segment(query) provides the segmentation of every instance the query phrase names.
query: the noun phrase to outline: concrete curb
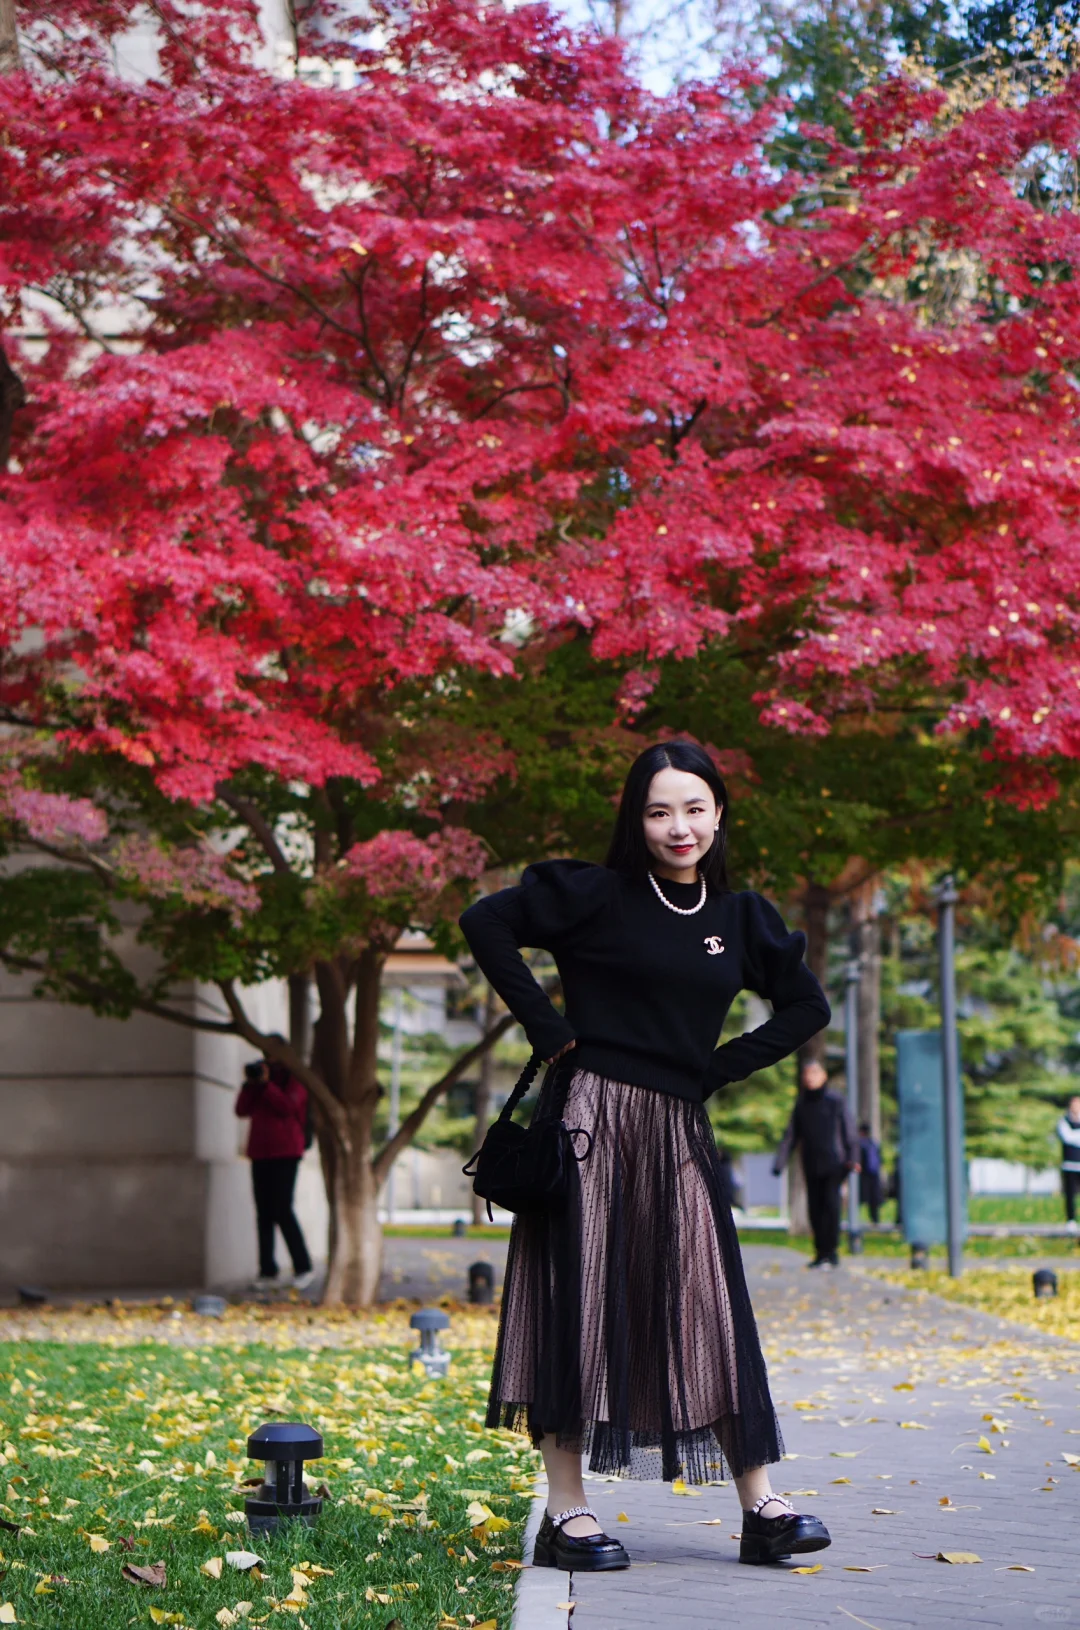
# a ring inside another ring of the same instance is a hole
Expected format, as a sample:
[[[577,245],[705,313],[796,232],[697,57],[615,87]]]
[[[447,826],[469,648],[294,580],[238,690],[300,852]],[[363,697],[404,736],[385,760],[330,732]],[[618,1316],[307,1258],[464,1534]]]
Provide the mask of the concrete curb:
[[[570,1599],[572,1575],[561,1570],[546,1568],[535,1569],[528,1565],[518,1577],[511,1630],[559,1630],[570,1621],[566,1608],[561,1609],[556,1605]],[[523,1559],[531,1559],[533,1543],[546,1507],[547,1492],[546,1487],[534,1497],[525,1533]]]

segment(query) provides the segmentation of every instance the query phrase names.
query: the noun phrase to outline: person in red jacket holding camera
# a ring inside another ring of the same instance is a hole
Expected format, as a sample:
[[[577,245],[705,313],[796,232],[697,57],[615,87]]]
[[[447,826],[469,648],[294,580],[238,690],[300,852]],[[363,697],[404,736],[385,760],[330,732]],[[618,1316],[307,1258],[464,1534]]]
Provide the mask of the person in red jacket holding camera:
[[[255,1282],[256,1289],[269,1289],[280,1283],[275,1253],[275,1228],[280,1228],[294,1267],[293,1288],[308,1289],[314,1278],[311,1260],[293,1206],[296,1175],[307,1143],[308,1090],[281,1064],[260,1060],[245,1066],[245,1081],[236,1103],[235,1114],[251,1121],[246,1154],[251,1162],[259,1251],[259,1275]]]

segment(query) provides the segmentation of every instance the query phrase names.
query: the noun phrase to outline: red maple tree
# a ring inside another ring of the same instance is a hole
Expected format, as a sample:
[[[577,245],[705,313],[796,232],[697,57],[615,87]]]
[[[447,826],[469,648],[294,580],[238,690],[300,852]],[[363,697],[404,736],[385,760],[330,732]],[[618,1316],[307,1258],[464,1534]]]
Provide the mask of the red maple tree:
[[[385,939],[377,910],[341,907],[341,879],[363,875],[380,829],[451,845],[457,866],[396,896],[396,921],[437,919],[478,863],[442,825],[508,765],[497,731],[463,749],[438,727],[442,700],[477,672],[511,674],[521,652],[568,627],[587,630],[596,656],[624,668],[623,709],[633,717],[663,664],[720,639],[764,655],[763,718],[811,734],[912,690],[935,701],[944,730],[979,732],[1012,797],[1051,797],[1053,760],[1080,750],[1076,387],[1080,315],[1071,280],[1078,235],[1058,165],[1080,130],[1080,86],[1011,109],[988,103],[958,116],[939,93],[897,80],[858,106],[859,142],[812,176],[777,173],[763,154],[779,110],[744,111],[737,76],[655,97],[633,80],[614,42],[574,34],[545,8],[447,0],[372,6],[373,32],[318,36],[320,56],[350,65],[332,84],[285,77],[259,64],[255,5],[158,3],[160,71],[144,84],[117,78],[104,48],[134,8],[68,0],[45,20],[24,8],[21,68],[0,79],[0,283],[8,317],[5,350],[27,393],[3,392],[10,452],[0,513],[0,681],[12,831],[87,866],[101,887],[160,901],[169,859],[173,904],[156,940],[176,978],[199,967],[222,986],[231,1026],[255,1041],[235,981],[259,970],[314,975],[322,1005],[313,1060],[289,1053],[324,1106],[340,1230],[334,1292],[356,1301],[373,1294],[378,1252],[365,1247],[386,1155],[370,1145],[376,1098],[374,1016]],[[122,868],[86,843],[37,837],[20,798],[73,791],[82,775],[118,841],[124,798],[161,841]],[[0,956],[47,971],[51,990],[100,1003],[111,973],[88,992],[24,915]],[[232,963],[179,933],[179,904],[243,919]],[[178,811],[217,839],[216,857],[182,861]],[[306,885],[339,898],[309,934],[294,927]],[[240,822],[248,839],[224,859],[221,831]],[[167,1006],[160,991],[127,988],[126,1000]]]

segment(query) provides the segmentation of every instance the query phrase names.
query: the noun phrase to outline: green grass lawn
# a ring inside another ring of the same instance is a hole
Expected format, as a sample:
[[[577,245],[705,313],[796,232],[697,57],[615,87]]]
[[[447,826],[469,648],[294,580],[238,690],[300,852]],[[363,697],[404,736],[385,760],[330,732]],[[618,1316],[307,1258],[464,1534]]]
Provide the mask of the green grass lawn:
[[[481,1430],[491,1352],[479,1349],[455,1353],[448,1380],[433,1380],[408,1368],[403,1352],[384,1347],[295,1349],[247,1345],[184,1348],[157,1341],[128,1346],[53,1342],[0,1344],[0,1513],[21,1531],[1,1533],[0,1621],[66,1630],[121,1630],[132,1625],[172,1624],[194,1630],[268,1623],[314,1630],[396,1626],[405,1630],[509,1624],[535,1457],[525,1439]],[[243,1480],[262,1469],[246,1459],[246,1434],[266,1419],[306,1420],[324,1433],[326,1458],[311,1465],[310,1485],[328,1484],[331,1496],[315,1529],[290,1524],[276,1535],[250,1539],[242,1518]],[[124,1564],[165,1563],[166,1586],[150,1588],[125,1580]],[[265,1560],[257,1571],[239,1572],[223,1560],[229,1551],[254,1550]]]

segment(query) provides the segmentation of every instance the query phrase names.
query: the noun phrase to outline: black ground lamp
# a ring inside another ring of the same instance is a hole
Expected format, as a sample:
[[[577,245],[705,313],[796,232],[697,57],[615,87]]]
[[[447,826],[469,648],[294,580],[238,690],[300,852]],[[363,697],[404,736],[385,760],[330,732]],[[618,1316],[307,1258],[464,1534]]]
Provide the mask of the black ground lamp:
[[[468,1299],[470,1303],[481,1305],[490,1305],[494,1298],[494,1269],[492,1263],[485,1261],[479,1261],[472,1264],[468,1270],[469,1284]]]
[[[920,1243],[912,1243],[910,1254],[910,1266],[912,1270],[928,1270],[930,1265],[930,1254],[929,1247]]]
[[[420,1347],[409,1354],[410,1363],[415,1362],[421,1364],[429,1376],[445,1377],[449,1370],[450,1355],[441,1349],[438,1339],[438,1331],[448,1328],[450,1321],[447,1313],[435,1308],[419,1309],[410,1317],[410,1327],[419,1333]]]
[[[1033,1275],[1033,1288],[1034,1296],[1038,1299],[1052,1298],[1058,1294],[1058,1283],[1056,1274],[1050,1269],[1043,1268],[1035,1271]]]
[[[249,1529],[252,1534],[276,1531],[282,1520],[299,1520],[312,1527],[322,1510],[322,1499],[312,1495],[303,1479],[304,1462],[321,1458],[324,1452],[322,1436],[313,1428],[303,1423],[271,1422],[258,1428],[248,1439],[248,1458],[266,1462],[264,1480],[254,1496],[245,1500],[245,1512]]]

